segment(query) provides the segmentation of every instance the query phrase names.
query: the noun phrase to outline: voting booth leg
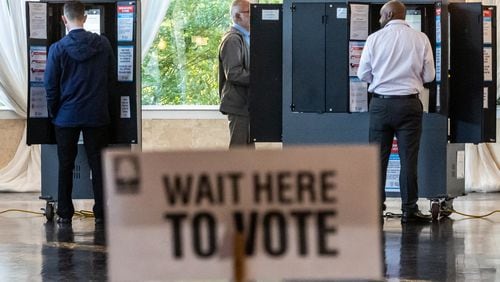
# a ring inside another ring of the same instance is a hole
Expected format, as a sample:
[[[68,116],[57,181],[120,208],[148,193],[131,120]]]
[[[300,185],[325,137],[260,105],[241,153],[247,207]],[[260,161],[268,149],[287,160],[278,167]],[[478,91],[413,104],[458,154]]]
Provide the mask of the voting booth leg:
[[[55,215],[57,209],[58,189],[58,173],[59,167],[57,153],[57,145],[41,145],[41,195],[39,198],[46,201],[45,214],[48,221],[51,221]],[[94,197],[92,187],[92,174],[87,159],[84,144],[78,144],[78,151],[73,172],[73,188],[72,199],[93,199]]]

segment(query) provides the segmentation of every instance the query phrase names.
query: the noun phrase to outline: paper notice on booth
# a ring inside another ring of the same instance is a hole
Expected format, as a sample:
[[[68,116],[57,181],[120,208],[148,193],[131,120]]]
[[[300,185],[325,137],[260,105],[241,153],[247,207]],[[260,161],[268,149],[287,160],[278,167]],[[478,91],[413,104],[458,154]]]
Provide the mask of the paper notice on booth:
[[[492,55],[493,57],[492,47],[484,47],[483,50],[483,57],[484,65],[483,63],[484,75],[484,81],[492,81],[493,79],[493,60]]]
[[[48,116],[46,93],[44,86],[40,83],[30,85],[30,90],[29,113],[29,118],[47,118]]]
[[[29,24],[30,32],[29,37],[33,39],[47,39],[47,3],[29,3]]]
[[[44,75],[46,67],[47,53],[47,48],[44,46],[30,46],[29,60],[30,82],[44,82]]]
[[[350,112],[368,112],[368,102],[367,83],[362,81],[357,78],[350,78]]]
[[[351,4],[350,7],[351,11],[350,24],[350,40],[366,40],[368,36],[368,31],[369,9],[369,5],[363,4]]]
[[[130,101],[130,97],[128,96],[121,96],[120,102],[120,118],[130,118],[131,116]]]
[[[491,44],[492,42],[492,11],[490,10],[483,10],[483,38],[484,44]]]
[[[134,14],[135,6],[131,5],[119,5],[117,8],[118,13],[117,18],[117,30],[118,28],[117,40],[121,42],[128,42],[133,41],[134,27]]]
[[[118,71],[117,77],[118,81],[127,82],[133,82],[133,77],[134,47],[132,46],[118,46],[118,61],[117,65]]]
[[[127,151],[109,150],[104,154],[108,255],[108,268],[110,281],[166,281],[212,281],[235,281],[233,265],[237,258],[244,262],[245,281],[377,280],[382,278],[380,211],[378,185],[378,155],[376,146],[326,146],[318,147],[287,148],[283,150],[234,150],[138,153]],[[239,256],[235,257],[234,253],[237,248],[242,248]],[[237,231],[244,235],[242,240]]]
[[[357,76],[357,72],[359,67],[359,64],[362,53],[365,43],[366,42],[354,41],[350,41],[349,44],[349,76]]]
[[[265,21],[278,21],[280,17],[280,11],[277,9],[267,10],[269,9],[263,9],[262,12],[262,20]]]

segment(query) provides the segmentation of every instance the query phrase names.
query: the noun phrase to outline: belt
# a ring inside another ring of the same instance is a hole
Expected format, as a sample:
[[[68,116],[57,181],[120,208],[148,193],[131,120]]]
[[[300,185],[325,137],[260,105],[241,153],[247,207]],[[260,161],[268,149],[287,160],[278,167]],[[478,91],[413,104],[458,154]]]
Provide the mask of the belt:
[[[377,98],[386,99],[407,99],[418,98],[418,94],[400,95],[384,95],[373,93],[373,97]]]

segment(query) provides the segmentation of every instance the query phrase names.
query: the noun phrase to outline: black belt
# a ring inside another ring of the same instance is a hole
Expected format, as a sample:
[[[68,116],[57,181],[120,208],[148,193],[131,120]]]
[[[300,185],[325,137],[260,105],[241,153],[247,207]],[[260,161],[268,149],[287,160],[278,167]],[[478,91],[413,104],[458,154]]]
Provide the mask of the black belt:
[[[418,94],[402,95],[384,95],[373,93],[373,97],[377,98],[386,99],[407,99],[418,98]]]

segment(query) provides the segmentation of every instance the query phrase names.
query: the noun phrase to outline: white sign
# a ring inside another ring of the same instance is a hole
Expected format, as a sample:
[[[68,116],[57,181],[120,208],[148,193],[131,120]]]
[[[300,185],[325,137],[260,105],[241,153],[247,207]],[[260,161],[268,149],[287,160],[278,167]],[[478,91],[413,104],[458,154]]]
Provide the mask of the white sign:
[[[350,112],[368,112],[368,98],[367,89],[368,87],[367,83],[362,81],[357,78],[350,78]]]
[[[369,9],[369,5],[363,4],[350,4],[351,13],[350,26],[350,40],[365,40],[368,36],[368,29]]]
[[[484,109],[488,109],[489,107],[489,102],[488,100],[489,96],[489,92],[488,87],[484,87],[483,90],[483,107]]]
[[[43,84],[32,84],[30,87],[30,91],[29,118],[48,118],[47,102],[46,97],[46,92]]]
[[[337,20],[338,19],[346,19],[347,17],[347,8],[337,8],[336,13]]]
[[[457,151],[457,173],[456,178],[459,179],[464,179],[465,177],[465,151]]]
[[[484,47],[483,50],[483,59],[484,81],[492,81],[493,79],[493,58],[492,47]]]
[[[233,239],[235,229],[242,230],[245,236],[245,267],[247,280],[258,279],[369,279],[376,280],[382,278],[378,189],[377,149],[373,146],[340,146],[336,147],[290,148],[280,151],[252,151],[248,150],[153,153],[135,153],[120,151],[106,151],[105,164],[109,253],[108,267],[111,281],[185,280],[197,279],[201,281],[220,279],[227,281],[233,278]]]
[[[47,3],[29,3],[29,22],[30,32],[29,37],[33,39],[47,39]]]
[[[128,82],[133,81],[133,70],[134,51],[134,47],[132,46],[118,46],[118,50],[117,77],[118,81],[123,81]]]
[[[278,21],[280,16],[279,12],[280,11],[276,9],[274,10],[269,10],[263,9],[262,12],[262,20],[265,20]]]
[[[130,102],[130,97],[128,96],[121,96],[120,113],[120,118],[129,118],[131,117]]]

